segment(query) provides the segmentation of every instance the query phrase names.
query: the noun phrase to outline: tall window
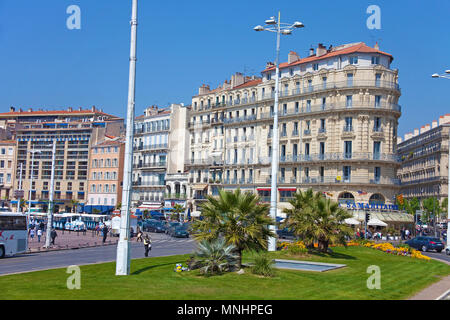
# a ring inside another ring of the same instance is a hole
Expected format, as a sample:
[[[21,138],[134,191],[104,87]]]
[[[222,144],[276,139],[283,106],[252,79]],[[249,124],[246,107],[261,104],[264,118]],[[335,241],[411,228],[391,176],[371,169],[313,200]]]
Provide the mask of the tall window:
[[[346,95],[346,107],[348,108],[352,107],[352,95],[348,95],[347,97]]]
[[[374,155],[374,160],[379,160],[380,158],[381,146],[381,142],[379,141],[374,141],[373,153]]]
[[[345,120],[345,131],[349,132],[352,131],[352,117],[346,117]]]
[[[344,157],[347,159],[351,159],[352,157],[352,141],[345,141],[344,143],[345,153]]]
[[[376,96],[375,97],[375,108],[379,108],[381,105],[381,97],[382,96],[378,95]]]
[[[352,87],[353,85],[353,75],[354,74],[351,73],[347,74],[347,85],[348,87]]]
[[[374,179],[376,183],[379,183],[381,178],[381,168],[379,167],[375,167],[374,170]]]
[[[344,166],[343,169],[343,176],[344,182],[350,182],[351,180],[351,167],[349,166]]]

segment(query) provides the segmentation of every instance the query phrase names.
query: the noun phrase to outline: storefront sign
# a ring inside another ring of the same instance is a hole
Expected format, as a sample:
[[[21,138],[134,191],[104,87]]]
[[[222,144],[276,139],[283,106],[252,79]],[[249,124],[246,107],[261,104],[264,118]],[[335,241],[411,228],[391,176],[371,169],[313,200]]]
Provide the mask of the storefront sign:
[[[387,210],[398,211],[399,209],[398,205],[377,204],[357,203],[352,202],[348,202],[346,203],[341,203],[340,206],[346,208],[346,209],[357,210]]]

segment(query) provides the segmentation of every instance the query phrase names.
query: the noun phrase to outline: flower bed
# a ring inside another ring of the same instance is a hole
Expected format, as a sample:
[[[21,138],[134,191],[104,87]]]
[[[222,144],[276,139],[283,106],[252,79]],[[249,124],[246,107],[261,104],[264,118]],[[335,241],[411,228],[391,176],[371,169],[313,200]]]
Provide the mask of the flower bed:
[[[392,243],[387,242],[381,243],[376,243],[372,241],[364,240],[359,240],[357,241],[354,240],[347,242],[346,246],[358,246],[370,248],[382,251],[391,254],[405,256],[409,256],[409,257],[423,260],[428,261],[431,259],[420,252],[405,245],[395,247]],[[287,242],[282,242],[278,244],[278,248],[283,251],[288,251],[291,253],[306,253],[307,249],[302,241],[298,241],[293,243]],[[343,245],[329,245],[332,247],[341,246]],[[313,245],[317,248],[317,243]]]

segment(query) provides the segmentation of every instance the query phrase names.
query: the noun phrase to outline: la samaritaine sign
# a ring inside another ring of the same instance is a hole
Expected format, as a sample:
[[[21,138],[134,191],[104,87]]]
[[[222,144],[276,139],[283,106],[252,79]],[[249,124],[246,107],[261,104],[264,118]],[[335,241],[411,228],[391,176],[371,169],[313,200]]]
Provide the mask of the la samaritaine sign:
[[[357,209],[364,210],[389,210],[398,211],[399,209],[398,205],[375,204],[360,203],[348,202],[346,203],[341,203],[340,205],[341,207],[345,207],[346,209],[359,210]]]

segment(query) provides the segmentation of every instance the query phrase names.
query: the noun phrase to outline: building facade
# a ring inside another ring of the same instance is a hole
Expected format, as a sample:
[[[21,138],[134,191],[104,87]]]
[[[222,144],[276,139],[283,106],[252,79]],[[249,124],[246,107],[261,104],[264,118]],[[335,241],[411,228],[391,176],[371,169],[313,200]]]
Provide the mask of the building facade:
[[[343,204],[352,203],[380,204],[392,205],[400,189],[397,173],[399,162],[397,155],[397,128],[401,110],[398,102],[401,92],[398,83],[398,71],[391,68],[393,57],[389,54],[361,43],[354,43],[326,49],[321,43],[316,50],[311,49],[309,57],[301,58],[294,52],[290,52],[287,62],[280,65],[279,135],[280,139],[278,183],[278,195],[281,209],[297,190],[312,188]],[[261,78],[246,77],[238,73],[214,90],[204,85],[199,89],[199,94],[193,97],[189,128],[190,136],[189,159],[187,165],[190,174],[189,205],[197,212],[206,195],[217,195],[220,189],[231,190],[238,188],[259,194],[263,201],[270,202],[271,164],[275,83],[275,66],[269,62]]]
[[[133,173],[133,189],[132,204],[137,207],[141,206],[147,209],[160,209],[164,202],[166,193],[170,197],[175,194],[181,197],[186,194],[187,177],[184,173],[184,164],[186,152],[186,121],[189,108],[182,105],[173,104],[168,108],[160,108],[156,106],[149,107],[144,111],[144,115],[136,118],[134,132]],[[167,184],[167,180],[168,174],[172,175],[171,183]]]
[[[21,163],[23,167],[22,188],[25,192],[25,200],[30,203],[33,210],[38,209],[47,210],[48,206],[52,166],[52,155],[53,141],[57,141],[56,149],[54,197],[54,204],[57,211],[71,211],[74,201],[82,205],[86,202],[88,175],[89,151],[91,146],[104,138],[105,134],[119,136],[124,128],[123,119],[105,113],[93,107],[87,110],[81,109],[73,109],[49,111],[29,109],[25,111],[11,107],[10,112],[0,114],[0,127],[6,128],[12,131],[16,135],[15,189],[18,189],[18,177]],[[32,164],[33,154],[34,152],[34,160]],[[29,192],[31,188],[31,199]]]
[[[16,155],[16,140],[2,140],[0,143],[0,199],[1,207],[10,207],[10,201],[14,199],[14,179]]]
[[[441,201],[448,196],[448,178],[449,152],[450,114],[443,116],[437,121],[433,121],[431,125],[427,124],[420,129],[415,129],[413,133],[405,134],[404,139],[398,138],[398,151],[401,161],[401,166],[398,172],[398,177],[401,181],[401,192],[404,198],[410,199],[415,197],[420,200],[425,198],[434,197]]]
[[[88,213],[92,213],[96,212],[101,214],[110,213],[121,206],[123,186],[123,174],[125,147],[125,141],[121,138],[105,136],[105,140],[91,147],[90,152],[90,157],[88,179],[88,191],[87,202],[83,210]]]

